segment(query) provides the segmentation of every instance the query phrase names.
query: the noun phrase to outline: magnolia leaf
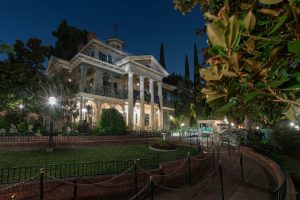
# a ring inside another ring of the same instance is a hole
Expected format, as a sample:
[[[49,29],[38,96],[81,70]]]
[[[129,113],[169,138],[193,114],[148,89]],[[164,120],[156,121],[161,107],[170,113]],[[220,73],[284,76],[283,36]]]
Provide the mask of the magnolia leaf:
[[[290,80],[281,85],[281,88],[285,90],[299,90],[300,88],[300,84],[296,78],[294,77],[293,77],[289,79]]]
[[[288,42],[288,51],[293,53],[300,54],[300,38],[299,40]]]
[[[256,22],[256,18],[252,11],[250,10],[246,15],[244,18],[243,22],[244,24],[245,29],[249,32],[250,32],[254,29]]]
[[[270,33],[267,34],[269,35],[275,32],[283,25],[287,18],[287,17],[288,16],[284,15],[280,17],[279,16],[277,23],[273,28]]]
[[[200,73],[201,79],[202,77],[205,81],[220,80],[221,76],[219,75],[217,66],[214,65],[214,66],[209,67],[205,69],[204,68],[200,69]]]
[[[212,24],[208,24],[207,27],[207,32],[209,40],[212,44],[213,45],[220,46],[224,48],[226,48],[226,44],[224,34],[225,30],[220,26],[214,23]]]
[[[223,105],[222,107],[217,110],[217,111],[221,112],[225,112],[229,110],[233,107],[238,103],[239,103],[239,101],[236,97],[232,97],[232,99],[231,97],[227,104]]]
[[[209,20],[213,20],[211,21],[218,20],[220,19],[216,16],[211,14],[212,13],[206,12],[204,13],[204,17],[208,19]]]
[[[225,77],[229,77],[229,78],[233,77],[237,77],[239,76],[235,73],[230,71],[225,70],[221,70],[221,72]]]
[[[291,121],[295,121],[295,113],[294,106],[290,105],[286,111],[285,113],[284,113],[288,120],[289,119]]]
[[[272,88],[276,88],[284,83],[289,80],[287,77],[285,77],[279,80],[275,81],[274,81],[268,84],[268,86]]]
[[[240,6],[240,8],[246,10],[252,8],[252,5],[247,3],[241,3]]]
[[[245,57],[243,60],[246,64],[246,67],[247,71],[252,72],[259,72],[261,69],[261,63],[249,58],[246,59]]]
[[[226,93],[215,93],[217,94],[206,95],[206,101],[207,103],[212,101],[226,96]]]
[[[265,4],[270,5],[279,3],[283,1],[284,0],[260,0],[258,1],[262,4]]]
[[[299,83],[300,81],[300,72],[297,72],[293,74],[293,78],[294,76]]]
[[[279,16],[279,12],[275,10],[271,9],[259,9],[258,12],[260,12],[264,14],[271,15],[276,17]]]
[[[219,93],[220,92],[209,87],[205,87],[201,89],[201,93],[205,94],[206,95],[210,95]]]
[[[244,98],[244,103],[248,103],[250,101],[254,99],[258,96],[261,95],[257,92],[250,92],[246,94]]]
[[[234,15],[232,16],[231,16],[228,22],[228,24],[225,31],[225,34],[227,46],[230,50],[236,42],[237,39],[239,35],[239,26],[238,21],[235,15]]]
[[[245,44],[246,49],[247,47],[247,50],[251,51],[251,52],[255,50],[255,44],[253,39],[251,39],[247,40],[247,42]]]
[[[230,61],[230,65],[232,69],[236,72],[239,72],[240,71],[239,67],[238,54],[239,53],[234,52],[231,56]]]

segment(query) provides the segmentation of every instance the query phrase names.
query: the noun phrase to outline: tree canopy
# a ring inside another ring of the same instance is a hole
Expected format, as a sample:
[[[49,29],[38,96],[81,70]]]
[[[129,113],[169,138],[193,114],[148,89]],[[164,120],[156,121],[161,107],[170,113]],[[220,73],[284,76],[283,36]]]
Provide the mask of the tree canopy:
[[[300,103],[300,29],[299,18],[300,12],[299,5],[294,1],[272,0],[252,0],[245,3],[235,0],[218,0],[212,1],[190,0],[174,0],[175,7],[184,13],[190,12],[195,6],[199,4],[204,12],[204,15],[207,21],[207,32],[210,44],[208,52],[209,56],[208,62],[210,66],[206,69],[200,69],[201,76],[206,82],[206,86],[200,91],[206,95],[206,101],[211,104],[215,111],[237,115],[251,115],[252,119],[256,117],[261,123],[273,123],[284,118],[283,112],[288,119],[296,121]]]
[[[82,30],[75,27],[71,26],[68,25],[67,21],[63,20],[59,25],[56,30],[52,32],[52,36],[56,37],[56,41],[54,49],[54,56],[55,56],[62,59],[69,60],[75,56],[78,51],[78,46],[81,44],[86,44],[87,42],[87,37],[88,33],[86,30]]]

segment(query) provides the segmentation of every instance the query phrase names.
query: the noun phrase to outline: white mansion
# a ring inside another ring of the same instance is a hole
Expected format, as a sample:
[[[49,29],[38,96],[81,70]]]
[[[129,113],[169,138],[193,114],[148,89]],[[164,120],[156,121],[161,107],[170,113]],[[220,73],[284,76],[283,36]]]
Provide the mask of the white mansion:
[[[175,88],[162,82],[163,78],[169,75],[168,73],[152,55],[147,55],[133,56],[125,52],[123,49],[124,42],[116,37],[111,38],[104,42],[97,40],[95,36],[92,36],[86,45],[81,47],[76,55],[69,61],[63,60],[52,56],[49,62],[46,74],[49,78],[61,73],[68,73],[71,75],[69,81],[78,85],[78,93],[76,94],[77,108],[79,112],[79,117],[74,121],[78,122],[85,119],[90,125],[94,126],[99,120],[102,110],[112,107],[116,108],[123,115],[127,125],[132,130],[161,130],[170,128],[169,120],[174,110],[172,102],[172,92]]]

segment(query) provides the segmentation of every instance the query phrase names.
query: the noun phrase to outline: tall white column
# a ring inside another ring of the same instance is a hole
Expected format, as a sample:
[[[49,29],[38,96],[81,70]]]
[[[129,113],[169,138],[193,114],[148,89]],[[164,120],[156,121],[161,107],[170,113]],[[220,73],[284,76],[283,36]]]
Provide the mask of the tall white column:
[[[160,118],[159,123],[159,129],[162,130],[163,128],[163,102],[162,87],[162,82],[158,82],[158,93],[160,106],[159,115],[159,120]]]
[[[133,74],[134,73],[130,72],[128,74],[128,88],[127,86],[128,90],[128,113],[127,111],[128,115],[127,117],[128,119],[128,125],[129,129],[133,130]]]
[[[149,119],[150,129],[153,130],[154,128],[154,86],[153,88],[154,81],[155,80],[151,79],[149,81],[149,90],[151,95],[150,108],[150,115]]]
[[[144,130],[144,120],[145,122],[144,117],[144,76],[140,76],[140,123],[139,121],[140,129],[143,130]]]

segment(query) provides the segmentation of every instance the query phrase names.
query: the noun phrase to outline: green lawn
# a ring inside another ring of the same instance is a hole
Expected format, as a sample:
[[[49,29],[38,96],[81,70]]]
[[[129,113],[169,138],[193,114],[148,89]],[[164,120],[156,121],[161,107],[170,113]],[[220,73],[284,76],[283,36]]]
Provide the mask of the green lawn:
[[[123,145],[119,146],[107,146],[84,148],[64,149],[56,150],[52,153],[48,153],[43,150],[0,150],[0,167],[13,166],[13,167],[20,166],[27,166],[36,165],[68,163],[77,162],[89,162],[100,161],[123,160],[129,160],[137,158],[149,158],[156,157],[158,153],[154,151],[149,149],[147,145]],[[165,155],[169,157],[178,156],[176,155],[182,156],[187,155],[188,151],[192,154],[196,153],[195,149],[184,147],[179,147],[178,151],[165,153],[161,152],[159,153],[162,159]]]
[[[177,151],[173,152],[156,152],[149,149],[147,145],[121,145],[119,146],[107,146],[84,148],[79,148],[60,150],[56,150],[52,153],[48,153],[43,150],[0,150],[0,185],[17,182],[27,179],[39,173],[40,169],[43,168],[46,174],[59,178],[83,176],[90,176],[106,174],[117,174],[124,171],[133,165],[133,159],[139,158],[138,164],[144,169],[149,169],[158,168],[159,164],[164,161],[168,161],[186,158],[189,151],[193,155],[197,153],[195,149],[184,147],[179,147]]]

